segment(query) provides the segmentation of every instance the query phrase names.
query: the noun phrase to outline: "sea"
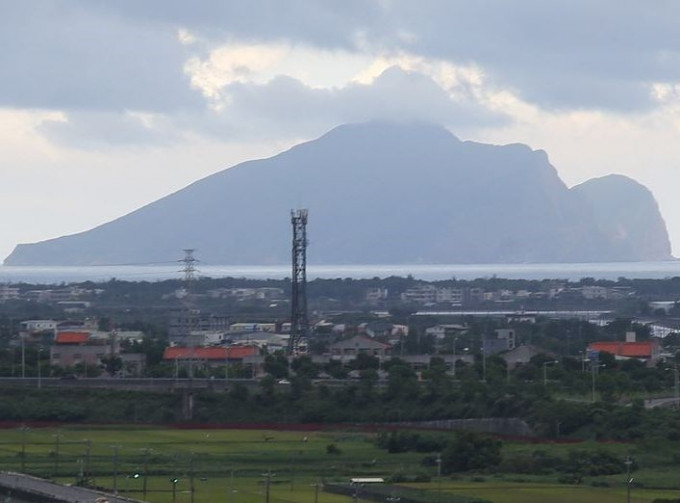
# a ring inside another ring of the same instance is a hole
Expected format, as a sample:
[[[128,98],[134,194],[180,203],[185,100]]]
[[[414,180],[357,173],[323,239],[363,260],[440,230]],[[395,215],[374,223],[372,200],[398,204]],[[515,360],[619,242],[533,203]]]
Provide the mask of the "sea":
[[[466,280],[495,277],[511,279],[558,279],[574,281],[587,277],[612,280],[622,277],[630,279],[660,279],[680,276],[680,261],[663,261],[657,262],[573,263],[545,264],[435,264],[399,265],[307,265],[307,280],[341,278],[363,279],[377,277],[408,276],[427,281],[445,280],[454,278]],[[129,281],[155,281],[183,278],[182,263],[171,263],[160,265],[119,265],[70,267],[42,266],[0,266],[0,283],[60,284],[88,281],[103,282],[113,279]],[[230,277],[257,279],[280,279],[292,277],[291,267],[286,265],[268,266],[257,266],[212,265],[199,263],[196,267],[196,276],[213,278]]]

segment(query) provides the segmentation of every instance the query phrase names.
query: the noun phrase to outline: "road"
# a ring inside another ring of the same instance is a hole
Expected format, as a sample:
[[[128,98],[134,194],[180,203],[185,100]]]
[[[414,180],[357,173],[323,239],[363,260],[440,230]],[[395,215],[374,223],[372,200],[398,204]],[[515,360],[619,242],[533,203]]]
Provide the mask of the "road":
[[[249,387],[257,386],[260,381],[252,379],[212,379],[196,378],[192,379],[184,378],[180,379],[168,378],[88,378],[72,379],[50,378],[15,378],[1,377],[0,382],[1,387],[52,388],[78,388],[91,389],[96,388],[147,391],[163,391],[168,392],[192,390],[224,391],[231,388],[236,382]]]
[[[137,503],[140,501],[132,499],[101,492],[86,488],[62,485],[46,480],[24,474],[12,472],[0,472],[0,492],[11,500],[43,502],[88,503],[102,502],[106,500],[110,503]]]

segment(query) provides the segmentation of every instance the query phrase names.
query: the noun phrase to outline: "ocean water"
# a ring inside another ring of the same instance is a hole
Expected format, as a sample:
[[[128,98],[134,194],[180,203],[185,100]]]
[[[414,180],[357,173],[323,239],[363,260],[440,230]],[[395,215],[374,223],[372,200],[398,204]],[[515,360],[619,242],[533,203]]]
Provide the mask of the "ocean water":
[[[467,264],[429,265],[425,264],[411,265],[307,265],[307,280],[318,278],[367,278],[411,275],[416,278],[429,281],[455,278],[468,280],[478,278],[499,277],[511,279],[555,279],[578,280],[584,277],[615,280],[620,277],[635,279],[645,278],[658,279],[680,276],[680,261],[665,261],[661,262],[528,264]],[[166,265],[137,265],[58,267],[0,266],[0,283],[12,283],[23,282],[37,284],[50,284],[86,281],[107,281],[113,278],[130,281],[153,281],[182,278],[181,263]],[[223,277],[241,277],[255,279],[279,279],[291,277],[291,266],[238,266],[202,265],[198,263],[196,275],[216,278]]]

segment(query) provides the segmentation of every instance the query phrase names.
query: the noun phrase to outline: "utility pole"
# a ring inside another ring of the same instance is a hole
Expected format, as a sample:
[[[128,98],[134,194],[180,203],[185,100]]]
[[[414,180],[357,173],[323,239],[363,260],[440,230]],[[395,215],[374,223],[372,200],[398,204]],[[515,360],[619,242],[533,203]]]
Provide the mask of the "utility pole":
[[[84,480],[87,481],[87,485],[93,484],[93,481],[90,481],[90,466],[91,450],[92,442],[89,438],[85,440],[86,444],[85,466],[84,473]]]
[[[55,440],[55,447],[54,476],[58,478],[59,471],[59,467],[60,445],[60,438],[61,436],[58,432],[55,436],[54,434]]]
[[[143,490],[143,498],[146,502],[147,491],[148,471],[148,464],[149,450],[147,447],[144,451],[144,467]]]
[[[25,379],[25,338],[23,333],[20,333],[21,341],[21,373],[22,379]]]
[[[630,456],[626,459],[625,463],[626,467],[626,475],[627,497],[627,503],[630,503],[631,499],[631,485],[633,481],[634,480],[630,477],[630,473],[632,462]]]
[[[264,474],[265,478],[265,503],[270,503],[270,489],[272,473],[271,474],[271,469],[267,469],[269,470]]]
[[[37,377],[38,375],[37,388],[41,389],[42,384],[41,373],[41,358],[42,348],[40,345],[38,349],[37,366]]]
[[[678,371],[678,365],[677,360],[674,364],[674,405],[676,409],[680,408],[679,400],[680,398],[680,385]]]
[[[592,401],[594,404],[595,400],[595,374],[597,366],[595,365],[591,365],[592,377]]]
[[[552,364],[559,363],[555,360],[551,360],[553,361],[547,361],[543,363],[543,383],[544,387],[547,386],[547,366]]]
[[[118,481],[118,463],[119,445],[112,446],[113,450],[113,489],[114,495],[118,495],[117,479]]]
[[[195,454],[191,453],[190,458],[190,503],[194,503],[195,493],[195,476],[194,469],[195,471],[194,460],[194,455]]]
[[[289,352],[294,355],[301,350],[309,335],[309,324],[307,310],[306,277],[306,254],[307,244],[306,229],[308,218],[308,209],[299,209],[291,212],[291,221],[293,229],[292,252],[292,270],[291,327],[289,343]]]
[[[441,453],[438,453],[436,463],[437,461],[437,467],[438,489],[438,495],[437,500],[441,502],[442,490],[442,476],[441,478],[442,470],[442,464]]]
[[[21,426],[21,439],[22,443],[21,460],[21,469],[22,473],[25,473],[25,468],[26,446],[26,432],[28,428],[25,424]]]

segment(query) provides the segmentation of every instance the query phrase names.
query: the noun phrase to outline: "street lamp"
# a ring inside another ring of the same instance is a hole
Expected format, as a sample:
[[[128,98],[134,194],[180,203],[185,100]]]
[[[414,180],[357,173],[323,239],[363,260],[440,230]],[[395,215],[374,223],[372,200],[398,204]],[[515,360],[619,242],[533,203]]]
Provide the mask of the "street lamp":
[[[61,435],[58,433],[52,436],[55,438],[54,459],[54,476],[57,477],[59,473],[59,467],[60,447],[60,443]]]
[[[38,349],[37,369],[38,375],[37,388],[41,390],[41,358],[42,348],[40,345]]]
[[[627,468],[626,472],[627,488],[627,503],[630,503],[631,491],[631,485],[634,479],[630,477],[630,472],[632,463],[633,463],[630,457],[628,457],[625,462],[626,468]]]
[[[230,365],[231,351],[231,342],[227,342],[227,357],[225,369],[225,382],[229,382],[229,376],[231,364]]]
[[[437,467],[438,489],[437,501],[441,501],[442,487],[442,464],[441,453],[438,453],[436,459]]]
[[[547,361],[543,363],[543,385],[547,387],[547,366],[549,365],[558,363],[558,361],[557,360],[553,360],[551,361]]]
[[[118,495],[118,461],[119,445],[114,445],[110,447],[112,447],[113,451],[113,489],[114,495]]]
[[[22,444],[21,457],[21,469],[22,473],[25,473],[25,468],[26,446],[26,432],[28,428],[25,424],[21,426],[21,440]]]
[[[606,366],[603,364],[599,364],[597,365],[591,365],[592,377],[592,401],[594,404],[595,400],[595,394],[596,390],[595,383],[596,382],[595,378],[597,369],[598,369]]]
[[[22,379],[25,379],[25,368],[26,364],[25,357],[25,338],[24,334],[20,334],[21,342],[21,375]]]
[[[271,469],[268,469],[267,473],[262,474],[265,478],[265,503],[270,503],[270,493],[271,477],[275,475],[271,471]],[[355,496],[355,502],[356,500],[356,494]]]
[[[175,477],[174,477],[170,479],[170,481],[172,484],[172,502],[175,503],[176,501],[176,486],[179,481],[179,478]]]
[[[678,363],[674,361],[673,367],[668,367],[664,370],[674,370],[674,406],[676,409],[680,407],[679,401],[680,399],[680,384],[678,372]]]

